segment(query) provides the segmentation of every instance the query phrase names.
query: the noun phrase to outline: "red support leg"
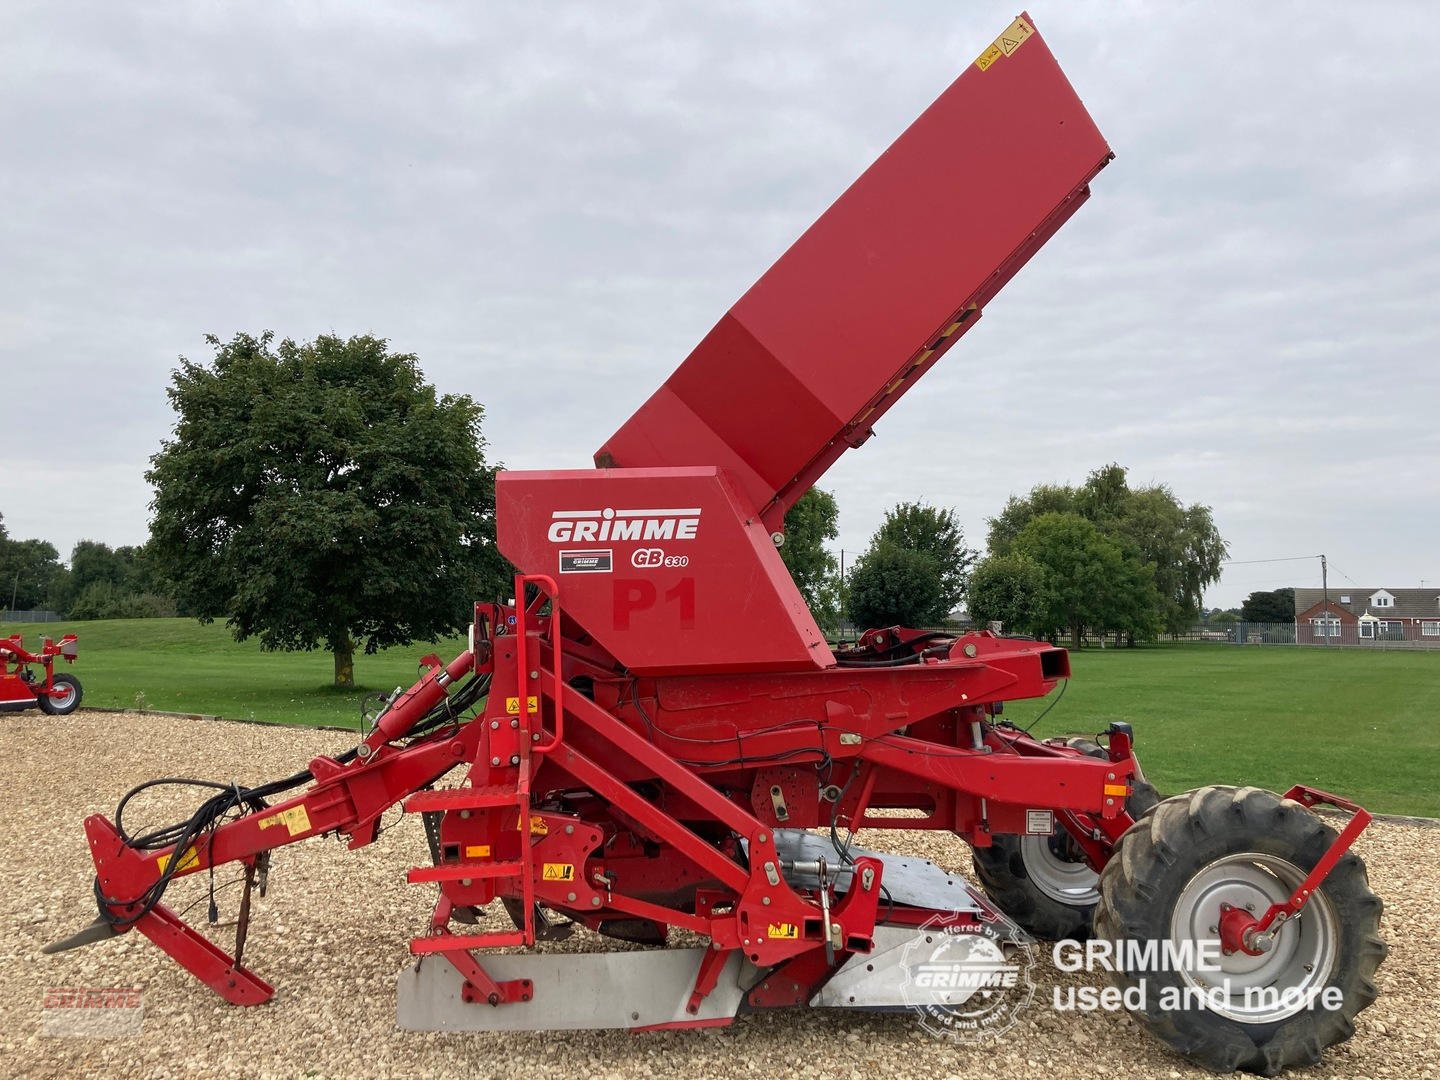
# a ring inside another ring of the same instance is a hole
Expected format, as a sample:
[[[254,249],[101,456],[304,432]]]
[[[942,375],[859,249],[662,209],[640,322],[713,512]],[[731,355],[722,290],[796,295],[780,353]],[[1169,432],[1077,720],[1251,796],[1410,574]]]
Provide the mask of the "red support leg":
[[[200,980],[231,1003],[241,1005],[261,1004],[273,997],[273,988],[210,941],[182,921],[169,909],[162,905],[158,905],[135,923],[134,927]]]

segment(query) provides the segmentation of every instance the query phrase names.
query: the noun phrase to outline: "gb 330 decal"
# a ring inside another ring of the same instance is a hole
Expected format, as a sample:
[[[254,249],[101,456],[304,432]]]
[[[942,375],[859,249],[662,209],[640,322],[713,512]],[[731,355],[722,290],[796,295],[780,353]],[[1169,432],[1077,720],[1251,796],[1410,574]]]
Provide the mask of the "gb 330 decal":
[[[660,568],[676,568],[689,566],[689,556],[683,555],[668,555],[663,548],[641,548],[634,551],[631,557],[632,566],[639,569]]]

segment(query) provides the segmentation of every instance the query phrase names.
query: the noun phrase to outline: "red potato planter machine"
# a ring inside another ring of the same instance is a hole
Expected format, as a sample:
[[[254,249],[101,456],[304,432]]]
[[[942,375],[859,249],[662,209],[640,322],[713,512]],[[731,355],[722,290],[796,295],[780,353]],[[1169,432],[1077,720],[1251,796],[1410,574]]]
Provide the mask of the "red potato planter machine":
[[[893,628],[870,630],[852,647],[828,646],[779,557],[785,511],[979,321],[986,304],[1080,206],[1112,153],[1031,22],[1021,15],[754,285],[582,471],[502,472],[497,485],[498,545],[520,571],[510,604],[477,604],[470,648],[391,699],[359,746],[253,789],[222,783],[190,820],[138,837],[100,815],[86,820],[101,919],[58,949],[137,929],[231,1003],[265,1003],[273,989],[242,962],[254,883],[263,887],[273,848],[328,833],[359,849],[374,840],[382,813],[397,806],[423,816],[434,859],[408,879],[439,894],[398,982],[398,1021],[415,1029],[677,1028],[728,1024],[744,1010],[808,1005],[890,1010],[913,1005],[912,952],[937,918],[1018,944],[1031,936],[1219,944],[1221,974],[1193,967],[1113,974],[1123,988],[1150,981],[1138,1023],[1207,1067],[1268,1072],[1317,1060],[1375,997],[1379,905],[1350,846],[1369,815],[1318,791],[1210,787],[1161,802],[1143,778],[1129,726],[1114,723],[1094,741],[1040,741],[1002,719],[1004,702],[1046,696],[1070,673],[1065,649],[981,632],[953,636]],[[162,900],[171,880],[233,861],[246,875],[233,955],[182,922]],[[979,889],[930,864],[851,846],[859,827],[946,830],[973,846]],[[557,939],[577,924],[642,947],[611,952],[491,951]],[[1166,985],[1212,992],[1204,1008],[1162,1009],[1155,993]],[[1355,812],[1339,835],[1308,807],[1333,802]],[[499,931],[476,916],[498,900],[514,925]],[[974,991],[959,984],[930,1001],[957,1007]],[[1279,1002],[1245,997],[1252,986],[1294,992]]]
[[[57,643],[48,637],[43,639],[39,652],[32,653],[23,648],[23,639],[17,635],[0,639],[0,712],[13,712],[37,707],[50,715],[68,715],[79,706],[82,696],[82,687],[78,678],[65,672],[55,673],[54,666],[57,656],[72,664],[78,655],[77,637],[68,633]],[[31,669],[37,665],[43,672],[43,677]]]

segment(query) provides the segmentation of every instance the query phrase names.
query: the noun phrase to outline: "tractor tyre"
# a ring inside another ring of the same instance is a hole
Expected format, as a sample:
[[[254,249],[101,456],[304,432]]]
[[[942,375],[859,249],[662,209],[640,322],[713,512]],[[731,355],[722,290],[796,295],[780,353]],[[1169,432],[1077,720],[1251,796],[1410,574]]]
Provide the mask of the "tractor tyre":
[[[1082,851],[1062,828],[1053,836],[996,835],[990,847],[973,849],[973,863],[978,881],[992,901],[1007,915],[1033,936],[1042,940],[1084,940],[1090,937],[1093,913],[1099,898],[1099,874],[1086,860]],[[1136,781],[1126,804],[1127,811],[1137,820],[1160,802],[1157,791],[1146,781]],[[1107,758],[1107,751],[1091,740],[1070,737],[1065,744],[1092,757]]]
[[[1376,973],[1388,950],[1380,934],[1381,900],[1370,890],[1364,863],[1347,851],[1295,918],[1280,926],[1267,951],[1255,955],[1238,948],[1227,956],[1218,941],[1221,904],[1246,909],[1259,919],[1273,902],[1287,899],[1336,840],[1336,832],[1301,804],[1260,789],[1210,786],[1165,801],[1121,838],[1116,853],[1102,873],[1095,925],[1097,937],[1113,942],[1156,943],[1162,953],[1173,942],[1170,963],[1150,964],[1146,971],[1115,970],[1111,975],[1140,1026],[1205,1069],[1221,1073],[1241,1069],[1270,1077],[1289,1067],[1316,1065],[1325,1048],[1348,1039],[1355,1032],[1354,1018],[1377,998]],[[1199,941],[1211,942],[1207,953],[1185,955]]]
[[[38,694],[38,706],[49,715],[68,715],[77,709],[83,697],[83,693],[80,681],[74,676],[67,673],[61,673],[53,676],[54,691],[49,694]]]

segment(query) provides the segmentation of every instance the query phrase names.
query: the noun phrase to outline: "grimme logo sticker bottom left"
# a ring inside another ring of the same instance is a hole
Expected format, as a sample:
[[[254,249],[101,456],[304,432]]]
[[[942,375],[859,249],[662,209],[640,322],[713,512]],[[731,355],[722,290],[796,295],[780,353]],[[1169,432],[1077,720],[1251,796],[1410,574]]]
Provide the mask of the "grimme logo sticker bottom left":
[[[559,555],[559,573],[611,573],[613,561],[611,548],[597,550],[560,550]]]

